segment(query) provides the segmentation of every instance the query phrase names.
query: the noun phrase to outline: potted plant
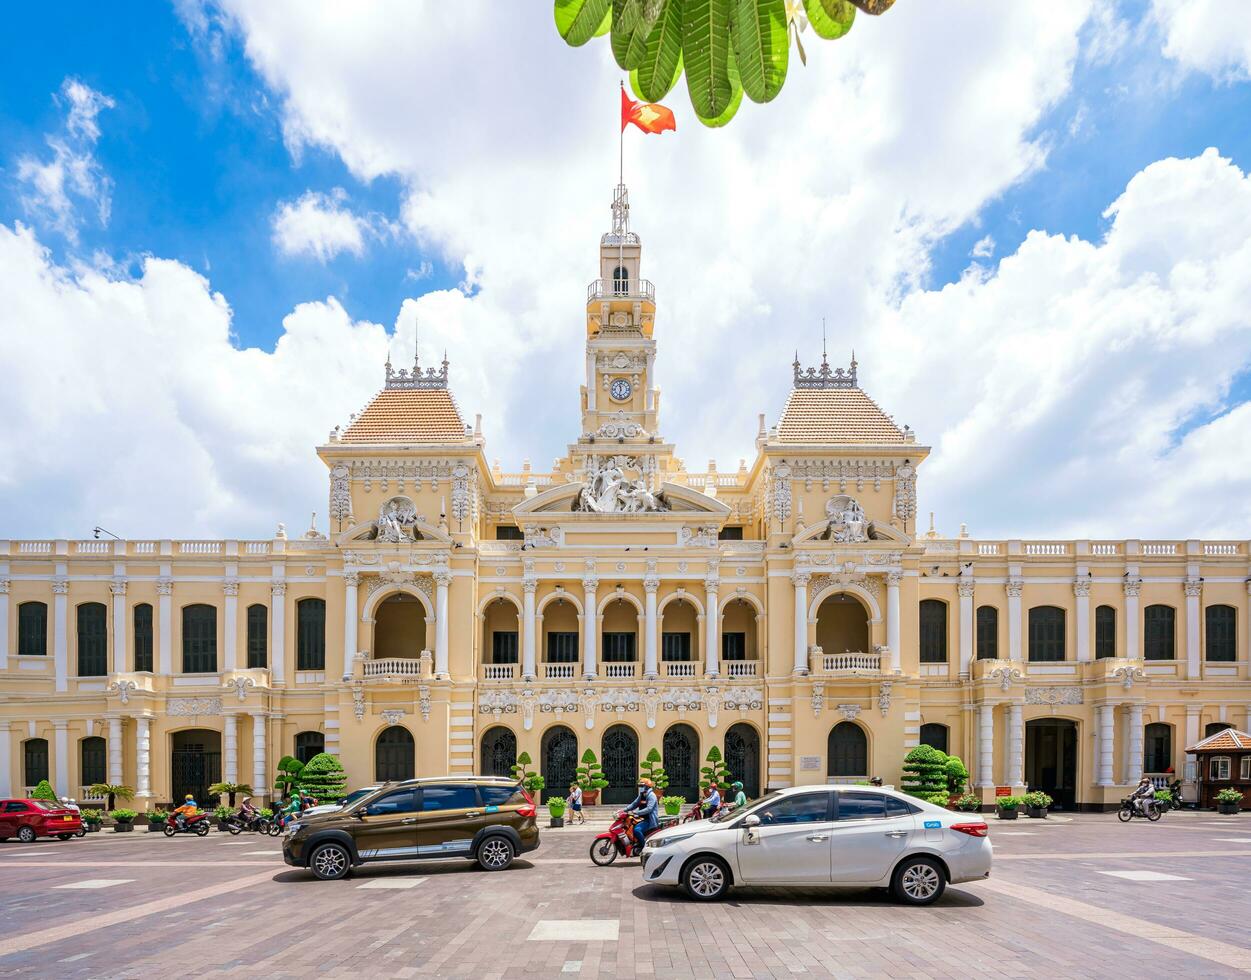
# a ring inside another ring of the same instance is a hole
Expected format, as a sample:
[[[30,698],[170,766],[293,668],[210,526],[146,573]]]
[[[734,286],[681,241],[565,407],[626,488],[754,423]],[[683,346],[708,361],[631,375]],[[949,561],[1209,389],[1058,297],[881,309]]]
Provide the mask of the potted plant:
[[[903,776],[901,780],[900,789],[909,795],[945,806],[948,793],[947,755],[939,750],[927,745],[920,745],[910,751],[905,757],[902,767]],[[931,798],[943,793],[943,798],[940,802]]]
[[[236,805],[236,794],[242,794],[250,797],[253,793],[253,788],[247,783],[218,782],[209,787],[208,792],[212,795],[220,797],[223,793],[228,796],[228,804],[233,809]]]
[[[730,771],[724,766],[720,749],[714,744],[709,750],[706,756],[707,765],[701,768],[701,778],[699,785],[702,790],[706,789],[714,782],[723,793],[728,788],[732,778]]]
[[[1018,816],[1018,809],[1021,801],[1019,797],[1011,796],[1005,796],[996,798],[997,815],[999,819],[1006,820],[1015,820]]]
[[[549,811],[551,827],[564,827],[563,815],[566,809],[566,802],[563,798],[557,797],[553,797],[547,801],[547,807]]]
[[[148,833],[157,833],[162,832],[169,815],[168,811],[161,809],[155,809],[147,813],[148,829]]]
[[[132,832],[134,820],[138,815],[137,811],[126,809],[115,809],[110,812],[110,816],[114,821],[113,829],[115,833]]]
[[[1054,801],[1049,795],[1041,791],[1032,791],[1025,794],[1023,799],[1029,818],[1046,818],[1048,809]]]
[[[582,792],[582,801],[584,805],[595,805],[598,801],[600,791],[609,785],[608,781],[604,778],[601,767],[593,750],[588,747],[581,757],[581,765],[576,768],[576,781]]]
[[[981,799],[977,794],[967,793],[956,799],[954,805],[956,809],[965,812],[980,812],[982,807]]]
[[[98,783],[89,786],[89,793],[94,797],[106,797],[105,811],[111,811],[115,808],[117,799],[131,800],[135,794],[132,787],[122,784]]]
[[[528,753],[523,751],[518,757],[517,762],[511,768],[514,777],[520,781],[525,791],[535,800],[539,799],[545,786],[545,779],[541,774],[529,772],[528,767],[532,764],[532,760]]]
[[[1244,794],[1233,787],[1227,787],[1218,791],[1215,796],[1218,813],[1226,815],[1235,815],[1239,813]]]
[[[668,787],[669,779],[662,765],[662,755],[654,746],[647,754],[640,767],[640,779],[644,778],[652,780],[655,789],[658,793]]]
[[[660,803],[667,816],[678,816],[684,803],[686,802],[682,796],[670,795],[661,798]]]
[[[88,833],[94,833],[100,831],[103,820],[103,814],[98,809],[92,808],[82,810],[81,817],[84,828]]]
[[[213,816],[216,821],[219,831],[225,832],[228,831],[227,819],[232,815],[234,811],[231,807],[224,805],[220,805],[213,808],[212,812]]]

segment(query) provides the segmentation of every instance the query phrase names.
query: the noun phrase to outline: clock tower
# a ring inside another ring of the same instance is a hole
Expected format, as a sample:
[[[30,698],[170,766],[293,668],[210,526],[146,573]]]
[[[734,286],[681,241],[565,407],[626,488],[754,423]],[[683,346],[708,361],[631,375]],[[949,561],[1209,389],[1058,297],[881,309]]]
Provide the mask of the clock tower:
[[[660,392],[655,383],[655,342],[653,335],[655,303],[653,283],[640,277],[641,241],[629,228],[628,192],[624,184],[617,185],[612,206],[612,230],[601,237],[599,278],[589,284],[587,296],[586,382],[582,390],[582,439],[662,442],[656,433]]]

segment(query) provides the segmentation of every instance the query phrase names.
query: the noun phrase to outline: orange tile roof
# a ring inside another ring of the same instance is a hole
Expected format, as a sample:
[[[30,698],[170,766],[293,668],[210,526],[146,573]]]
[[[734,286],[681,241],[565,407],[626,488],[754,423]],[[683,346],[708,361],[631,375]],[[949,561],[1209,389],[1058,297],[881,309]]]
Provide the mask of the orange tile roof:
[[[380,391],[342,433],[339,441],[349,443],[457,443],[467,441],[465,425],[451,392],[445,388],[408,390],[388,388]]]
[[[1251,751],[1251,735],[1234,729],[1231,727],[1206,738],[1185,751],[1189,753],[1201,751]]]
[[[906,440],[902,431],[867,394],[857,387],[810,389],[795,388],[791,392],[777,427],[778,440],[784,443],[863,444],[902,443]]]

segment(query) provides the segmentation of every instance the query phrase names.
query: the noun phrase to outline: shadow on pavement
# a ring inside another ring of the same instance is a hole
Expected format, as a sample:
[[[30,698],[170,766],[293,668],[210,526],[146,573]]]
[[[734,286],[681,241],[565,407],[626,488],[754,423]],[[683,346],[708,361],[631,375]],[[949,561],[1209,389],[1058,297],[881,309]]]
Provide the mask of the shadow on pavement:
[[[450,876],[467,874],[484,876],[508,876],[512,871],[533,870],[535,865],[523,859],[515,859],[510,867],[501,872],[489,872],[479,869],[476,864],[469,862],[450,862],[445,860],[425,862],[370,863],[353,868],[343,880],[362,882],[377,878],[397,877],[402,878]],[[334,882],[322,882],[308,870],[288,867],[271,880],[280,883],[294,884],[315,883],[320,885]]]
[[[754,887],[735,887],[721,904],[733,908],[756,906],[808,906],[841,907],[888,906],[902,910],[912,908],[894,901],[885,889],[837,889]],[[644,884],[632,889],[632,894],[641,901],[673,905],[694,905],[703,904],[689,898],[680,889]],[[949,887],[940,900],[927,908],[946,909],[984,906],[984,899],[955,887]]]

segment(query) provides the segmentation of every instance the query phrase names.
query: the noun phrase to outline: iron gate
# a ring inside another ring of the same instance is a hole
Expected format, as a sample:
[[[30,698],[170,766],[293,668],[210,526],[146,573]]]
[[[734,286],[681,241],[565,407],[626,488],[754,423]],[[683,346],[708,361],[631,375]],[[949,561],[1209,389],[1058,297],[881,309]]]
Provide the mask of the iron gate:
[[[180,805],[187,794],[191,794],[200,806],[204,807],[213,802],[208,791],[208,787],[221,781],[221,752],[205,752],[201,746],[189,745],[183,749],[173,751],[171,755],[171,786],[173,803]]]
[[[683,724],[674,724],[664,733],[662,753],[664,769],[669,781],[665,795],[676,795],[684,797],[689,803],[695,801],[699,795],[698,736],[690,726]]]
[[[542,796],[543,801],[553,798],[564,798],[568,792],[568,788],[575,778],[578,755],[577,750],[577,738],[569,728],[559,727],[546,732],[542,741],[541,773],[544,779],[545,787]]]
[[[755,729],[747,724],[739,723],[730,727],[726,734],[724,758],[726,767],[731,775],[731,781],[739,781],[743,783],[744,791],[749,799],[758,797],[760,793],[759,777],[760,767],[760,749],[759,736]]]
[[[606,804],[628,804],[637,796],[637,781],[639,777],[639,751],[637,738],[631,729],[623,725],[615,725],[606,731],[602,741],[603,775],[610,785],[603,790],[602,801]]]

